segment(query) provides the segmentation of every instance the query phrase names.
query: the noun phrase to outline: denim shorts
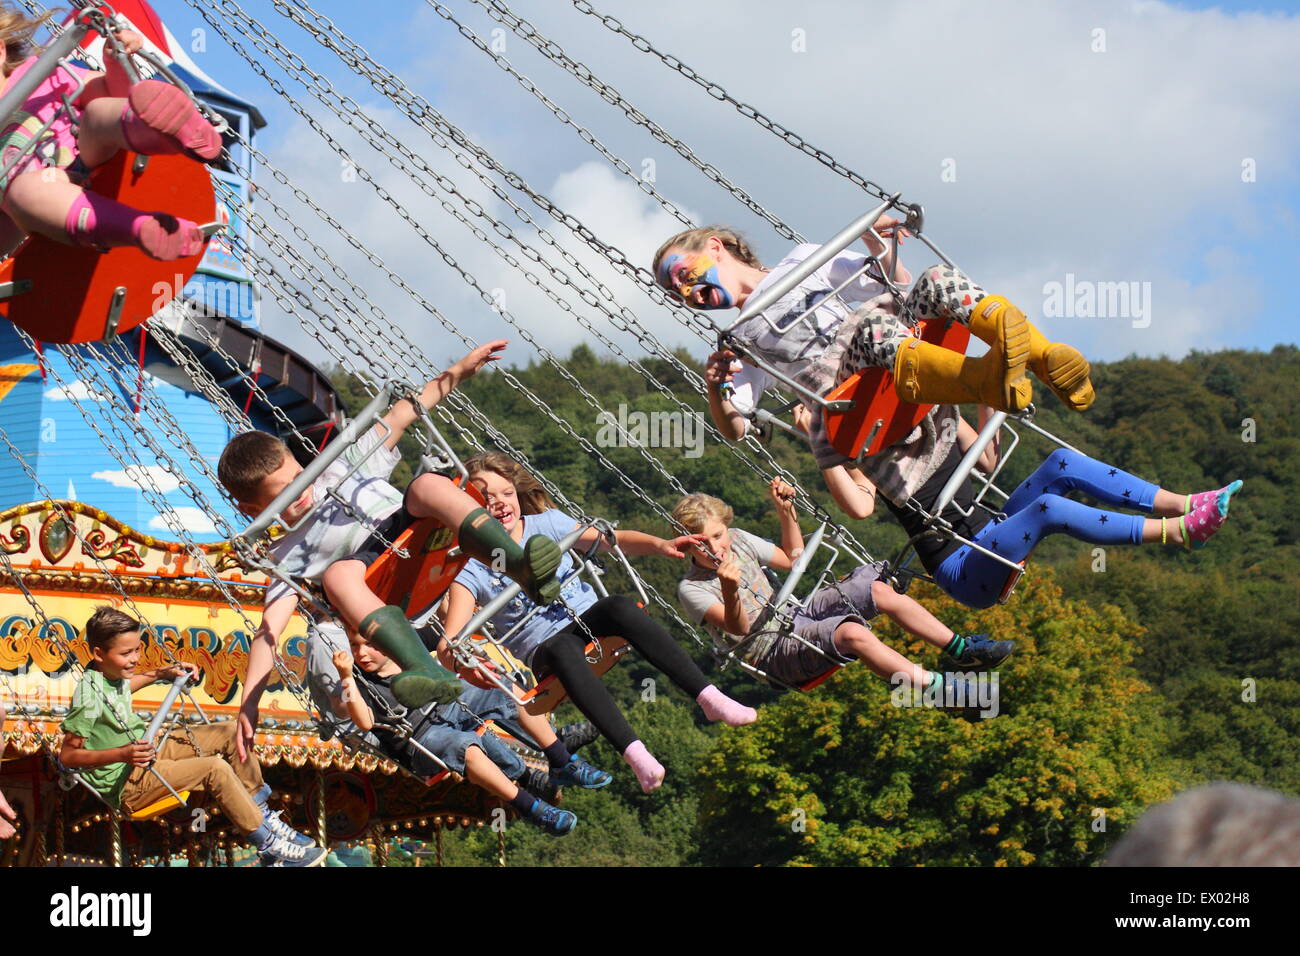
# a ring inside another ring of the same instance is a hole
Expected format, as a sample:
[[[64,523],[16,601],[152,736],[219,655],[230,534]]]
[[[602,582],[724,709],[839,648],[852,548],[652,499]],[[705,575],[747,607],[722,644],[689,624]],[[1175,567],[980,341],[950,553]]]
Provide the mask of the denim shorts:
[[[462,681],[463,692],[457,700],[434,708],[424,720],[416,722],[413,738],[457,773],[464,773],[466,750],[471,746],[480,746],[510,780],[518,779],[526,769],[521,758],[490,730],[479,736],[477,731],[481,721],[509,719],[517,716],[517,706],[511,697],[498,689],[481,689]],[[412,762],[411,769],[420,776],[432,776],[443,769],[417,748],[408,744]]]

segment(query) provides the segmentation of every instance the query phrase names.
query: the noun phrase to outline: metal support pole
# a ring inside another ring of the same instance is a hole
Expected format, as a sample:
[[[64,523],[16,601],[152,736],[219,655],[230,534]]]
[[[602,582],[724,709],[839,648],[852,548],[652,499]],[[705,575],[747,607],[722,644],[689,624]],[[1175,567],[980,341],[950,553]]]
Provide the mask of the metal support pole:
[[[315,769],[317,788],[317,805],[316,824],[318,845],[328,852],[328,838],[326,804],[325,783],[323,768],[317,767]]]
[[[997,411],[990,417],[971,446],[964,454],[957,467],[943,487],[931,512],[934,517],[939,518],[951,502],[957,491],[969,478],[971,473],[987,445],[993,440],[1007,417],[1007,412]]]
[[[68,28],[39,55],[35,64],[0,97],[0,117],[6,123],[43,81],[59,68],[59,62],[72,53],[92,28],[88,23],[78,22]]]

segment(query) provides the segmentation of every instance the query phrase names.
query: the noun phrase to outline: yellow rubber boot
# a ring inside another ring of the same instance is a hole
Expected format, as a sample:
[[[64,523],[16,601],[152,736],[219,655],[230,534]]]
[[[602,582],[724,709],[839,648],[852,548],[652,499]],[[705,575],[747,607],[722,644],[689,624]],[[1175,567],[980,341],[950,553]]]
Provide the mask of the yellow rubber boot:
[[[1090,378],[1090,363],[1075,347],[1062,343],[1050,343],[1038,329],[1030,324],[1031,354],[1028,366],[1032,373],[1052,390],[1062,402],[1075,411],[1082,411],[1088,408],[1096,398]]]
[[[1026,332],[1023,339],[1018,331],[1013,336],[1018,351],[1022,341],[1028,349],[1027,368],[1069,407],[1082,412],[1094,402],[1095,394],[1090,379],[1090,364],[1075,347],[1061,343],[1051,343],[1035,326],[1024,319],[1023,313],[1002,295],[986,295],[973,309],[969,326],[972,333],[991,345],[997,344],[1004,331],[998,326],[1011,322],[1019,325],[1022,321]],[[1019,319],[1009,318],[1014,313]]]
[[[1024,358],[1010,364],[1000,347],[993,345],[985,355],[975,358],[911,337],[898,351],[894,368],[895,392],[902,400],[915,404],[982,404],[1006,412],[1020,412],[1032,402],[1032,384],[1026,376]]]
[[[991,346],[985,355],[973,359],[915,338],[899,349],[895,363],[895,389],[900,398],[916,404],[945,403],[977,403],[1008,412],[1020,412],[1032,402],[1032,385],[1025,373],[1030,355],[1030,330],[1023,313],[1001,296],[986,296],[973,308],[969,324],[971,332]]]

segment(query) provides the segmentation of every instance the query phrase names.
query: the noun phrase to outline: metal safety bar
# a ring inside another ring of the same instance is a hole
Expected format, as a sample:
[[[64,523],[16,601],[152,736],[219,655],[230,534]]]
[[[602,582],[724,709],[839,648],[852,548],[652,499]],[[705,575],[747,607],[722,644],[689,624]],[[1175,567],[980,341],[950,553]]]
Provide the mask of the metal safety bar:
[[[32,67],[15,83],[10,86],[0,98],[0,115],[6,124],[42,82],[59,68],[60,62],[76,49],[88,32],[95,28],[88,22],[80,19],[66,30],[43,50]]]
[[[974,504],[994,512],[983,500],[988,492],[993,491],[1005,502],[1010,494],[993,483],[1021,442],[1020,435],[1010,424],[1012,420],[1060,446],[1078,452],[1077,448],[1032,421],[1036,410],[1032,404],[1016,415],[996,411],[985,423],[971,448],[966,451],[953,474],[945,484],[931,512],[927,512],[912,499],[907,505],[925,518],[926,530],[921,534],[940,533],[990,558],[1014,572],[1023,571],[1022,566],[956,533],[948,522],[941,517],[943,511],[950,506],[968,516],[973,510],[954,505],[953,499],[965,480],[980,482],[982,486],[974,498]],[[1003,428],[1013,436],[1010,446],[1000,452],[996,466],[991,474],[975,477],[975,465],[986,447]],[[892,576],[905,575],[908,581],[915,577],[930,578],[927,574],[910,570],[917,535],[908,541],[889,565]]]
[[[493,669],[482,667],[482,658],[474,646],[473,635],[483,630],[486,624],[510,603],[523,590],[518,583],[512,581],[502,591],[481,607],[469,620],[457,635],[447,638],[448,647],[453,656],[462,666],[473,669],[519,703],[524,703],[516,694],[513,687],[504,683]],[[575,529],[558,542],[561,550],[568,553],[582,536],[595,525],[593,521]],[[545,608],[537,604],[511,631],[499,638],[492,639],[493,643],[504,650],[504,643],[516,629]],[[561,581],[561,588],[582,572],[582,563],[578,562],[574,570]]]
[[[901,194],[895,195],[850,223],[813,253],[760,293],[749,298],[736,320],[723,331],[728,333],[733,331],[740,325],[761,314],[825,264],[871,229],[877,219],[888,209],[894,207]],[[774,327],[775,331],[784,331]]]

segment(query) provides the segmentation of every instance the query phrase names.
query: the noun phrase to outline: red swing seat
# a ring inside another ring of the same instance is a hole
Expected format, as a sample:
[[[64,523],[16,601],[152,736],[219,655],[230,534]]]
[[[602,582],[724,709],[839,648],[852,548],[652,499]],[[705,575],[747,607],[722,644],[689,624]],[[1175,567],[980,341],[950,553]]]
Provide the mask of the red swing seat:
[[[392,548],[385,551],[367,570],[364,581],[383,602],[401,607],[409,618],[422,614],[439,601],[456,576],[471,557],[463,552],[449,554],[458,544],[456,532],[444,526],[436,518],[425,518],[418,521],[400,534],[393,545],[409,552],[409,559],[401,559]],[[485,502],[482,494],[474,485],[468,485],[464,490],[481,505]]]
[[[825,396],[828,401],[851,400],[854,404],[848,411],[839,413],[826,411],[824,417],[827,436],[833,448],[845,456],[853,459],[875,455],[906,436],[918,425],[933,406],[909,404],[896,396],[892,371],[881,368],[866,368],[855,373]],[[920,321],[920,337],[923,341],[964,354],[970,337],[969,330],[963,325],[931,317]]]
[[[40,341],[63,344],[101,341],[141,325],[179,294],[198,266],[207,248],[193,256],[167,261],[154,260],[136,247],[118,247],[102,253],[92,248],[65,245],[39,235],[30,235],[0,267],[0,314]],[[133,172],[134,153],[123,151],[91,172],[88,189],[142,211],[160,211],[204,225],[218,220],[212,179],[206,166],[180,155],[150,155],[146,169],[140,175]]]

